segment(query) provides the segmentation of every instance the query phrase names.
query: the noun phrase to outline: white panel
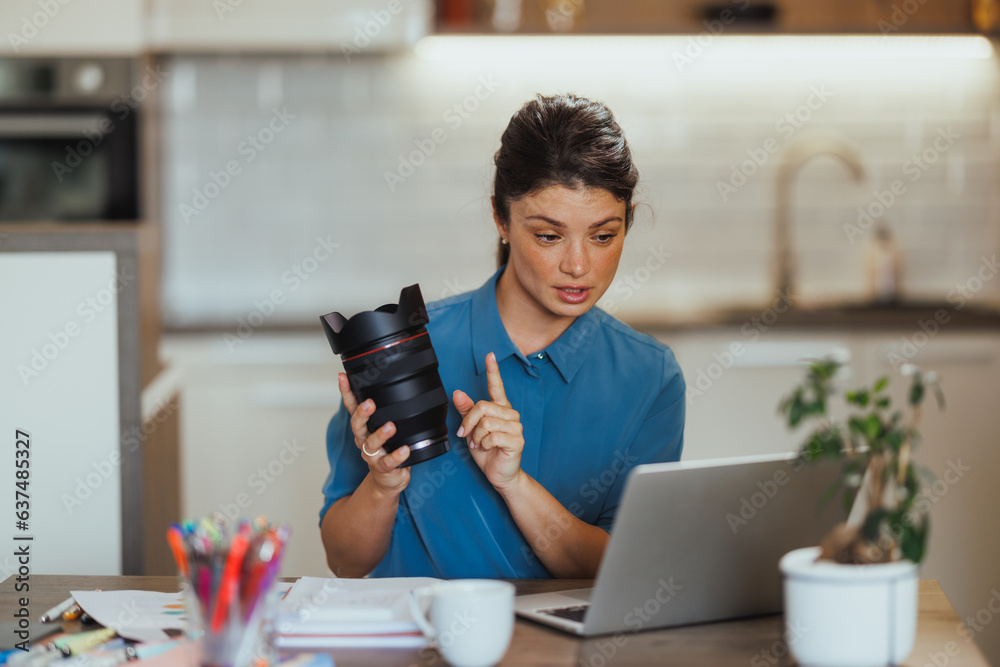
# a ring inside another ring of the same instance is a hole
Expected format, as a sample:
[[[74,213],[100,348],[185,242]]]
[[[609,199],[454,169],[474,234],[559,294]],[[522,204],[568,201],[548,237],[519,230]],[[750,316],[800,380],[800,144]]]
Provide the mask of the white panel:
[[[348,56],[383,49],[397,49],[413,43],[430,29],[431,5],[427,0],[406,0],[390,3],[385,0],[354,0],[330,2],[323,0],[227,0],[208,2],[201,0],[154,0],[151,5],[150,34],[152,45],[160,49],[224,50],[228,49],[277,50],[334,49]]]
[[[140,52],[144,44],[142,0],[4,0],[0,5],[0,55],[134,55]]]
[[[4,313],[0,336],[3,363],[0,368],[0,444],[5,452],[3,487],[11,491],[7,501],[8,519],[6,534],[33,535],[31,573],[78,574],[121,574],[120,458],[116,265],[114,252],[0,253],[0,313]],[[22,533],[13,526],[15,430],[30,433],[30,528]],[[11,559],[0,562],[3,576],[10,575]]]

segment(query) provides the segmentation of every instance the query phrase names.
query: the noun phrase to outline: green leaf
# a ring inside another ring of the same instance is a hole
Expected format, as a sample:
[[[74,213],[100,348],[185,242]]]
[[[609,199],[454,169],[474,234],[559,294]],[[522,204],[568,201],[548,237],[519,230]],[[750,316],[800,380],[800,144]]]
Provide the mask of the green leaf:
[[[922,521],[920,526],[915,526],[904,522],[903,536],[901,542],[901,549],[904,557],[916,563],[920,563],[923,559],[926,552],[927,525],[926,518]]]
[[[789,426],[795,428],[801,421],[804,415],[802,404],[800,397],[796,396],[791,404],[789,412]]]
[[[884,376],[879,378],[873,388],[873,392],[877,393],[881,392],[889,383],[890,379],[888,376]]]
[[[889,407],[891,403],[891,399],[887,397],[884,397],[877,399],[875,403],[876,407],[880,409],[884,409]]]
[[[870,442],[874,444],[877,440],[882,430],[882,425],[880,420],[876,414],[871,414],[865,421],[865,434]]]
[[[848,403],[860,406],[861,407],[867,407],[870,398],[869,391],[862,389],[848,392],[845,397]]]
[[[875,542],[878,536],[881,522],[886,518],[888,513],[882,508],[876,508],[870,512],[866,518],[862,528],[862,532],[866,540],[871,542]]]
[[[836,427],[815,431],[802,448],[801,453],[804,458],[809,461],[814,461],[823,458],[839,458],[844,447],[842,437],[840,432]]]
[[[925,387],[919,375],[914,375],[914,381],[910,390],[909,401],[910,405],[915,406],[919,405],[922,401],[925,393]]]
[[[894,429],[886,432],[883,436],[884,442],[893,450],[898,452],[900,448],[905,436],[904,432],[898,429]]]
[[[821,415],[826,413],[826,405],[824,401],[820,399],[814,401],[803,405],[805,415]]]

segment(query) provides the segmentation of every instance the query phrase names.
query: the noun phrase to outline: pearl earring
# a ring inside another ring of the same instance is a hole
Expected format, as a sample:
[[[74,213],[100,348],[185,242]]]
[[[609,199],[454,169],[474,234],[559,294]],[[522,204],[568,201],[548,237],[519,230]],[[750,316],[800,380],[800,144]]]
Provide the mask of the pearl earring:
[[[508,242],[506,238],[501,237],[501,244],[506,245]]]

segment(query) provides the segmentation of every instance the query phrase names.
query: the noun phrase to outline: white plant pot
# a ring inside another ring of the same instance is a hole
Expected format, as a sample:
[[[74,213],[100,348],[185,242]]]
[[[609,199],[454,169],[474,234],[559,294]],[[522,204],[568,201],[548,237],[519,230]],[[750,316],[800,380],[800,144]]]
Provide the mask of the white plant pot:
[[[785,630],[790,653],[800,664],[812,667],[870,667],[901,664],[912,650],[915,638],[918,603],[918,586],[917,565],[911,561],[864,565],[850,565],[815,561],[820,551],[817,546],[792,551],[783,556],[779,565],[784,580]]]

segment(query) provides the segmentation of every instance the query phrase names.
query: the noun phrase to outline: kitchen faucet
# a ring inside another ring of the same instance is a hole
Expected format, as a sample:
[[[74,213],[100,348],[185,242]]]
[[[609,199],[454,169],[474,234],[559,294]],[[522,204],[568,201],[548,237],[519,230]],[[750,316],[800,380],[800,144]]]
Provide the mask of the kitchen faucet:
[[[848,137],[836,131],[826,129],[803,132],[786,146],[779,159],[777,170],[775,222],[776,293],[792,300],[796,274],[796,268],[792,250],[791,215],[791,195],[794,178],[805,163],[819,155],[832,155],[841,159],[849,169],[855,181],[861,183],[865,174],[858,148]]]

